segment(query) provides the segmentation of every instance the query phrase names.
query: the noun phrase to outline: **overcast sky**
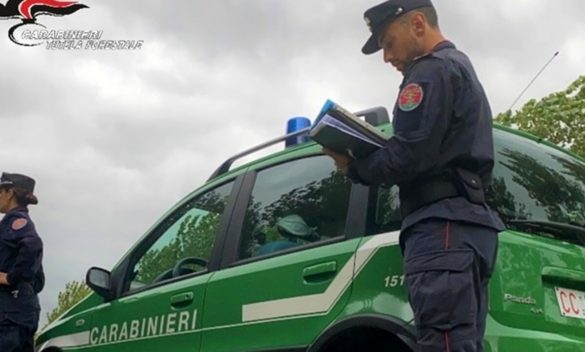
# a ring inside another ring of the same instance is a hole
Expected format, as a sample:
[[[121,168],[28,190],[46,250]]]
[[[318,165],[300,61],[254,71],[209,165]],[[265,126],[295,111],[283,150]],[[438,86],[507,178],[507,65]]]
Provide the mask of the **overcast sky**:
[[[43,317],[56,306],[58,292],[71,280],[82,280],[91,265],[110,269],[134,242],[174,203],[202,183],[223,160],[245,148],[283,134],[289,116],[315,116],[328,97],[353,111],[381,105],[391,110],[402,77],[377,54],[366,57],[359,52],[369,33],[363,19],[364,10],[378,2],[362,0],[283,0],[143,1],[84,0],[89,7],[65,17],[38,16],[38,22],[51,29],[103,30],[103,39],[145,40],[141,51],[50,51],[43,47],[20,47],[8,40],[8,29],[19,22],[15,19],[0,21],[0,64],[3,69],[0,81],[1,125],[0,171],[25,173],[37,179],[38,206],[31,206],[31,214],[45,243],[46,288],[41,295]],[[444,34],[470,56],[483,83],[495,114],[507,110],[524,87],[558,49],[559,55],[514,108],[518,109],[529,99],[537,99],[564,88],[585,72],[585,0],[435,0]]]

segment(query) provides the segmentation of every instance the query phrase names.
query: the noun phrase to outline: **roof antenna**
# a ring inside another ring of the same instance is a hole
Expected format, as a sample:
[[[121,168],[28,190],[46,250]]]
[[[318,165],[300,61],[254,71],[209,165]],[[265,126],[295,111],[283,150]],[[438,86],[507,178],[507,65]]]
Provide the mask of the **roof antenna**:
[[[508,110],[509,111],[511,111],[514,106],[519,100],[522,96],[534,82],[547,67],[557,56],[558,56],[559,52],[558,50],[541,69],[530,82],[526,87],[520,94],[512,104]]]

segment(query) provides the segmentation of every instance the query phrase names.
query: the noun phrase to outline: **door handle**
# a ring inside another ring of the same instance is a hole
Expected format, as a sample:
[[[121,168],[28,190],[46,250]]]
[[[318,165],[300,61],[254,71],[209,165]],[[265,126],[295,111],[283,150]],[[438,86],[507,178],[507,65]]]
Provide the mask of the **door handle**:
[[[175,307],[182,307],[187,306],[193,302],[194,296],[193,292],[186,292],[174,295],[170,298],[171,305]]]
[[[304,268],[302,272],[305,283],[317,283],[329,280],[334,276],[337,271],[337,264],[334,260],[330,262],[322,263]]]

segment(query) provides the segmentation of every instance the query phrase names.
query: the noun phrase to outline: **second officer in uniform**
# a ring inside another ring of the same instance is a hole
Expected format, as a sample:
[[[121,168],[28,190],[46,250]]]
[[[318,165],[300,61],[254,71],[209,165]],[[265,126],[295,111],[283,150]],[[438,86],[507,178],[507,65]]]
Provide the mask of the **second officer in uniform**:
[[[37,294],[44,287],[44,275],[42,267],[42,260],[43,244],[28,213],[28,205],[39,203],[34,193],[35,181],[31,178],[22,174],[2,173],[0,180],[0,212],[5,214],[0,223],[0,352],[33,352],[33,338],[38,326],[40,307]]]

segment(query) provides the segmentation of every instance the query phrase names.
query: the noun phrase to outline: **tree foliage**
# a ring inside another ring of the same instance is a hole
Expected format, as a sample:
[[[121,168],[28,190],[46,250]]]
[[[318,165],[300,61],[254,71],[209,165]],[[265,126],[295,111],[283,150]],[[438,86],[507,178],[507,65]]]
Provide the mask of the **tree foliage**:
[[[92,291],[86,284],[81,281],[72,281],[67,283],[64,291],[59,292],[58,297],[58,303],[57,307],[47,314],[47,320],[49,324],[62,314],[88,295]]]
[[[518,111],[514,113],[510,111],[499,114],[495,121],[507,126],[512,126],[546,139],[562,147],[570,149],[581,156],[585,156],[585,76],[581,76],[569,86],[566,90],[554,93],[538,101],[534,99],[528,102]]]

